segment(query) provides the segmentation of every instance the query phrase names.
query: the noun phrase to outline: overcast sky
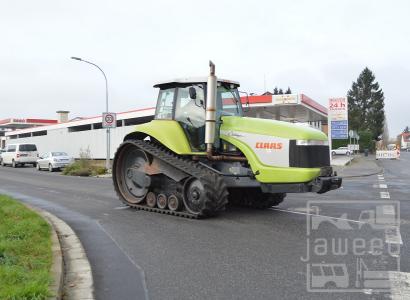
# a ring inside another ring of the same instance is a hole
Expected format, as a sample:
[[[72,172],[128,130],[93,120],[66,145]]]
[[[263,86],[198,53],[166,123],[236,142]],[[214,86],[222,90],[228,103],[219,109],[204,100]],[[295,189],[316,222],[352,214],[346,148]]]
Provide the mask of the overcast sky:
[[[302,93],[325,105],[329,97],[344,96],[363,68],[367,66],[375,73],[377,81],[384,90],[387,116],[391,136],[398,134],[406,125],[410,125],[410,75],[410,1],[330,1],[256,1],[156,1],[118,1],[0,0],[0,119],[11,117],[56,117],[55,110],[71,110],[70,117],[99,115],[105,108],[104,80],[97,70],[86,64],[68,59],[74,55],[93,61],[102,67],[108,76],[110,96],[110,110],[118,112],[155,105],[157,91],[151,87],[156,81],[178,77],[207,75],[209,58],[215,62],[218,76],[240,81],[243,91],[262,93],[264,89],[264,76],[267,89],[272,90],[274,86],[291,87],[293,92]]]

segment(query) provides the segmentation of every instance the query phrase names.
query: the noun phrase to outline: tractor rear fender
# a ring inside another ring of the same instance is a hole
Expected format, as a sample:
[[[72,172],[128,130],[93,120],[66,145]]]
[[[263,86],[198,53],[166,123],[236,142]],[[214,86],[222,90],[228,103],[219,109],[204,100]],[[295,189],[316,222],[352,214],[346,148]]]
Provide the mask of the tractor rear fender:
[[[135,126],[135,131],[127,135],[124,140],[129,139],[143,139],[148,136],[153,138],[158,141],[165,147],[177,154],[184,155],[202,154],[197,152],[192,152],[191,148],[188,141],[185,133],[181,126],[177,121],[171,120],[153,120],[149,122]]]

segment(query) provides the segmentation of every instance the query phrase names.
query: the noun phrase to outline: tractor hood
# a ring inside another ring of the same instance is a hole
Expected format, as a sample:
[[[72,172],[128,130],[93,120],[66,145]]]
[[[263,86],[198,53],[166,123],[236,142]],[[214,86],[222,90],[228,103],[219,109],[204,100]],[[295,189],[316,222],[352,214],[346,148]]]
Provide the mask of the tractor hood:
[[[246,117],[228,116],[224,116],[222,119],[221,131],[226,132],[241,132],[262,135],[277,137],[292,140],[314,140],[327,141],[327,136],[322,131],[312,128],[298,125],[282,121]]]

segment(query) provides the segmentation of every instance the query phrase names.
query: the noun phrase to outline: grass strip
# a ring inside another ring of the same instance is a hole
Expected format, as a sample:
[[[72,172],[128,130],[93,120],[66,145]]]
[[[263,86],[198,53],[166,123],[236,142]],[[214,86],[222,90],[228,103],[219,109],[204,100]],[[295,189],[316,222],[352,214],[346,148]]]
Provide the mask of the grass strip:
[[[49,290],[49,286],[52,281],[51,273],[52,255],[51,229],[49,224],[40,216],[17,201],[5,195],[0,195],[0,299],[4,300],[47,299],[50,295]]]

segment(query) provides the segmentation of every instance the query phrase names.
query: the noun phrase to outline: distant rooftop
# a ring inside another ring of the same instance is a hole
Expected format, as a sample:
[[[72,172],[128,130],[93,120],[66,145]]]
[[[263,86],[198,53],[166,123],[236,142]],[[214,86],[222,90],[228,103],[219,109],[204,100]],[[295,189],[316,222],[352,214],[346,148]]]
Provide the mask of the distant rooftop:
[[[39,126],[49,125],[53,124],[57,124],[58,122],[57,120],[47,119],[25,118],[10,118],[6,119],[0,120],[0,129],[7,129],[12,130],[21,129]]]

